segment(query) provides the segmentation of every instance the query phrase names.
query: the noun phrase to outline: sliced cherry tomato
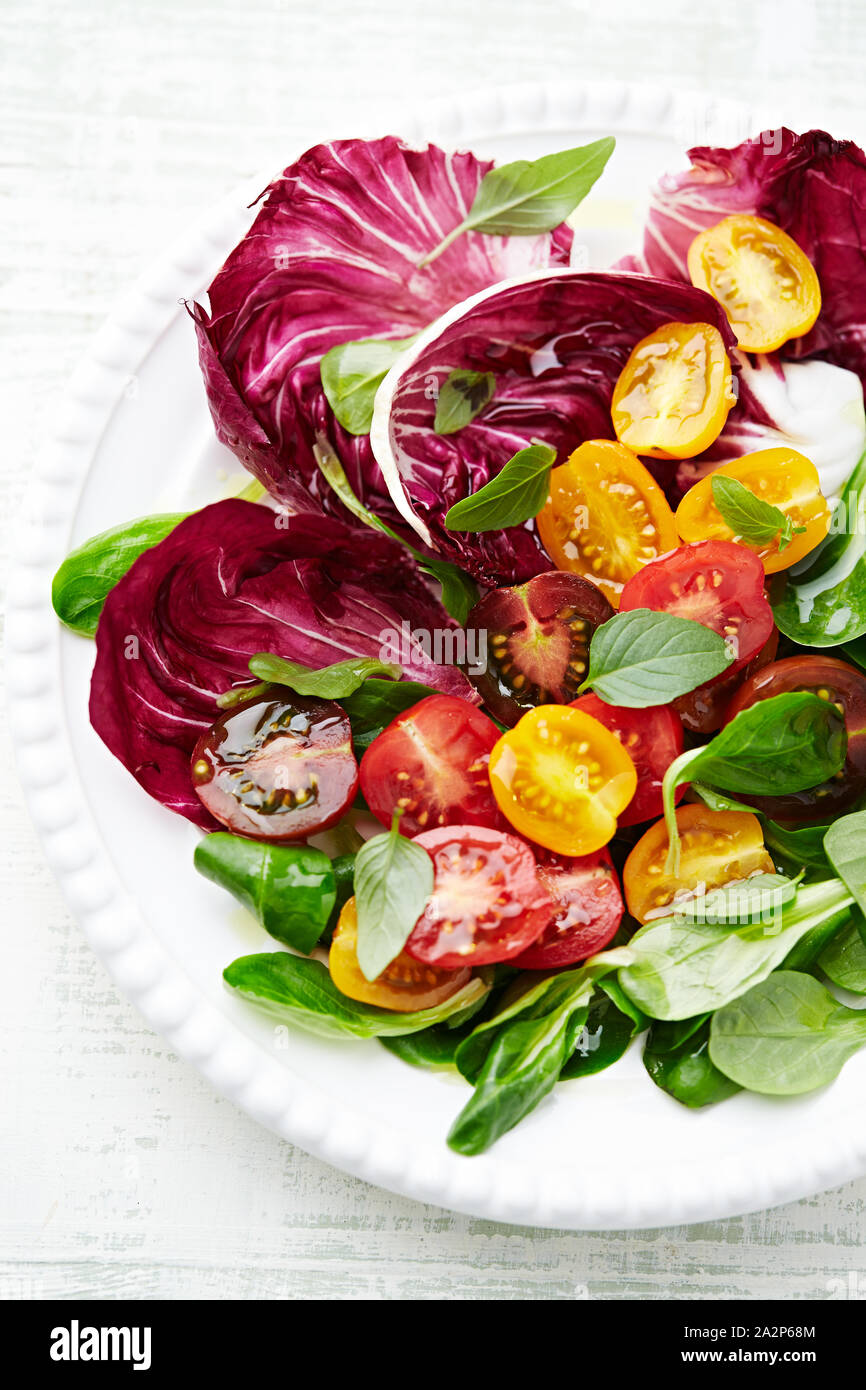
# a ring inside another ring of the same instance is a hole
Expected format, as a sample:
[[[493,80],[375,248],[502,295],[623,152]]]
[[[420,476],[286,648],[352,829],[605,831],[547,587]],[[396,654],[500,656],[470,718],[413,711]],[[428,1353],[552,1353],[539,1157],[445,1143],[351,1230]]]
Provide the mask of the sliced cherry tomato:
[[[594,854],[580,857],[566,857],[543,851],[539,853],[538,878],[556,902],[555,915],[536,941],[512,962],[520,969],[540,970],[557,968],[583,960],[603,949],[614,937],[622,919],[624,908],[618,880],[609,852],[603,849]]]
[[[616,606],[624,583],[644,565],[678,544],[675,519],[661,488],[631,450],[611,440],[592,440],[581,445],[563,465],[551,471],[549,497],[536,521],[542,542],[558,568],[585,576]]]
[[[779,632],[774,626],[770,636],[756,657],[743,667],[736,663],[732,671],[722,673],[717,677],[674,701],[674,706],[685,728],[694,733],[710,733],[719,729],[725,721],[732,700],[745,680],[754,673],[775,660],[779,642]]]
[[[421,833],[414,841],[428,851],[434,862],[434,889],[427,907],[408,938],[405,950],[411,957],[444,970],[511,960],[536,939],[552,917],[555,902],[538,878],[534,854],[527,844],[516,837],[480,827],[467,825],[445,827]]]
[[[626,585],[621,598],[621,610],[648,608],[672,613],[701,623],[725,638],[736,662],[741,668],[757,654],[770,636],[774,626],[772,610],[764,594],[764,570],[757,556],[743,547],[727,541],[706,541],[680,547],[656,562],[648,565]]]
[[[823,540],[829,529],[831,512],[823,495],[817,470],[805,456],[787,448],[777,448],[748,454],[721,466],[703,478],[686,493],[676,512],[676,523],[680,535],[685,542],[705,540],[733,540],[755,552],[767,574],[788,568],[802,559]],[[781,550],[778,533],[768,540],[752,541],[729,526],[718,509],[713,494],[712,479],[716,477],[733,478],[747,488],[753,496],[779,509],[791,522],[795,533]]]
[[[496,725],[480,711],[457,696],[435,695],[425,698],[398,716],[374,741],[363,755],[360,772],[361,790],[371,811],[384,825],[389,826],[396,811],[401,811],[401,833],[411,837],[436,826],[455,824],[505,826],[490,787],[488,773],[489,754],[500,736]]]
[[[681,842],[680,870],[676,876],[667,873],[665,865],[669,846],[667,830],[663,820],[653,825],[636,844],[627,858],[623,873],[623,885],[629,912],[641,923],[666,915],[675,903],[745,879],[756,873],[773,873],[775,867],[764,846],[761,824],[757,817],[747,812],[713,812],[702,803],[682,805],[675,811]]]
[[[492,590],[471,610],[465,626],[482,634],[486,651],[486,670],[481,674],[468,672],[491,713],[504,724],[513,726],[525,710],[541,703],[568,703],[586,675],[589,643],[595,629],[613,615],[613,609],[597,587],[579,576],[554,570],[518,586]]]
[[[192,781],[198,795],[210,814],[236,834],[258,838],[290,841],[303,839],[336,823],[353,801],[358,787],[358,767],[353,753],[349,720],[341,708],[334,702],[289,695],[250,702],[220,717],[198,741],[192,756]]]
[[[821,289],[814,267],[796,242],[774,223],[753,215],[739,214],[727,217],[698,235],[690,245],[687,260],[691,283],[712,295],[723,307],[742,350],[766,354],[779,348],[788,340],[802,336],[812,328],[821,310]]]
[[[452,970],[444,970],[419,961],[402,951],[374,981],[368,981],[361,971],[357,956],[357,924],[356,901],[353,896],[344,904],[330,947],[328,965],[333,983],[340,992],[352,999],[389,1010],[407,1012],[432,1008],[446,1001],[466,985],[473,971],[467,966]]]
[[[667,323],[636,344],[616,383],[611,404],[612,421],[617,438],[636,453],[661,458],[691,458],[707,449],[720,434],[736,398],[733,390],[731,365],[719,330],[707,323]]]
[[[620,827],[639,823],[662,815],[662,780],[669,765],[683,750],[683,728],[679,717],[669,705],[646,708],[627,708],[607,704],[592,692],[571,703],[572,707],[593,717],[616,736],[635,765],[637,776],[637,788],[632,799],[617,819]],[[678,790],[678,798],[685,794],[686,787]]]
[[[490,782],[499,807],[512,826],[532,841],[558,853],[571,856],[590,854],[609,842],[616,830],[617,818],[633,798],[637,785],[637,769],[617,737],[590,715],[569,706],[546,705],[527,712],[514,729],[502,736],[490,756]]]
[[[727,714],[728,720],[762,699],[795,691],[808,691],[834,703],[844,716],[848,738],[846,763],[836,777],[814,789],[775,798],[745,796],[741,798],[764,812],[773,820],[802,821],[830,818],[845,810],[866,793],[866,675],[838,659],[821,656],[797,656],[784,659],[767,666],[747,679],[731,702]]]

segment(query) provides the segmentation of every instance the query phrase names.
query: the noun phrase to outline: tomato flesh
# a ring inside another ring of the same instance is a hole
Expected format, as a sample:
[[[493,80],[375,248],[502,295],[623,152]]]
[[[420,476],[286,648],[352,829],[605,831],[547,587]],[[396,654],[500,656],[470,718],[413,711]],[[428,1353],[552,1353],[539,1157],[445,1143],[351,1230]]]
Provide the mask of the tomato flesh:
[[[511,960],[538,937],[553,915],[555,902],[538,878],[534,854],[527,844],[514,836],[475,825],[441,827],[418,835],[415,841],[426,849],[434,863],[434,889],[427,906],[408,939],[405,950],[414,959],[445,970]]]
[[[550,702],[566,703],[573,698],[587,671],[589,642],[597,627],[613,616],[613,608],[597,587],[577,575],[553,570],[519,586],[492,590],[470,611],[466,628],[477,631],[485,643],[486,667],[482,673],[468,672],[490,712],[503,723],[512,727],[529,707]]]
[[[535,942],[512,962],[519,968],[533,970],[553,969],[579,962],[600,951],[613,939],[620,924],[624,909],[617,876],[608,851],[602,850],[594,854],[580,857],[566,857],[542,851],[539,856],[538,878],[553,898],[556,906],[555,915]]]
[[[667,705],[638,709],[608,705],[592,692],[573,702],[572,707],[593,717],[616,736],[635,765],[637,776],[637,788],[630,802],[617,818],[620,827],[635,824],[662,816],[662,782],[666,769],[683,750],[683,729],[681,721],[674,709]],[[677,790],[678,799],[685,795],[685,786]]]
[[[660,327],[637,344],[622,370],[612,395],[611,414],[616,437],[636,453],[661,458],[690,458],[704,451],[718,436],[736,399],[733,391],[731,366],[720,331],[709,323],[670,323]]]
[[[418,961],[402,951],[374,981],[368,981],[361,971],[357,956],[357,920],[356,901],[353,896],[344,904],[330,947],[328,965],[332,980],[341,993],[354,1000],[398,1012],[413,1012],[435,1007],[454,995],[469,982],[473,971],[468,967],[447,971]]]
[[[301,840],[336,823],[353,801],[358,788],[358,768],[352,749],[350,722],[341,707],[330,701],[288,695],[250,702],[220,717],[197,742],[190,764],[195,791],[211,815],[236,834],[255,838],[288,841]]]
[[[505,825],[490,787],[488,771],[490,753],[500,736],[496,725],[479,710],[456,696],[434,695],[425,698],[398,716],[371,744],[362,757],[360,772],[361,791],[372,813],[385,825],[389,827],[396,812],[401,812],[400,831],[409,838],[440,825],[473,824],[497,827]]]
[[[669,844],[665,821],[659,821],[646,832],[629,854],[623,870],[623,885],[629,912],[641,923],[668,915],[679,902],[697,897],[730,883],[741,881],[756,873],[773,873],[775,867],[764,846],[761,824],[756,816],[746,812],[714,812],[701,803],[681,805],[676,812],[681,847],[679,872],[675,875],[668,873],[666,866]]]
[[[763,699],[790,692],[808,691],[837,705],[844,718],[848,737],[846,763],[836,777],[814,789],[774,798],[746,796],[741,798],[775,820],[798,822],[828,819],[844,811],[866,794],[866,675],[836,658],[817,656],[798,656],[781,660],[763,668],[747,679],[729,705],[727,720]]]

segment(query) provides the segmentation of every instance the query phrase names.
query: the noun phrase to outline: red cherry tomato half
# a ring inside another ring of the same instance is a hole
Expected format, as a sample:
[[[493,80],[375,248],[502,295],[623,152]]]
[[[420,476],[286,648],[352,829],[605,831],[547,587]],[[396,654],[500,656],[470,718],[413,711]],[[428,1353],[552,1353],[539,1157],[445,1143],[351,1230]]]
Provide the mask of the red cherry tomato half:
[[[731,672],[723,672],[717,677],[674,701],[674,707],[686,729],[695,733],[710,733],[719,729],[726,720],[728,708],[745,680],[753,674],[774,661],[779,643],[779,634],[775,626],[770,636],[756,657],[741,668],[738,664]]]
[[[488,773],[489,753],[501,735],[495,724],[478,709],[455,696],[436,695],[427,697],[402,713],[377,737],[363,755],[360,771],[361,790],[371,812],[388,827],[396,811],[401,811],[400,832],[409,837],[438,826],[455,824],[505,827],[491,790]]]
[[[442,827],[416,836],[415,842],[429,851],[434,863],[434,888],[429,902],[406,943],[405,951],[417,960],[442,969],[456,969],[514,959],[538,937],[553,915],[555,901],[539,880],[534,853],[524,841],[498,831],[469,825]]]
[[[591,716],[615,734],[634,763],[637,773],[637,790],[625,810],[617,816],[619,827],[635,824],[660,817],[663,813],[661,788],[663,777],[669,765],[683,750],[683,728],[679,717],[669,705],[646,708],[627,708],[607,704],[594,694],[590,693],[572,702],[573,707]],[[677,793],[678,800],[686,793],[684,785]]]
[[[764,569],[756,554],[733,542],[706,541],[680,547],[648,565],[625,584],[621,601],[621,611],[643,608],[667,612],[701,623],[725,638],[736,664],[740,669],[756,656],[769,638],[774,626],[772,610],[764,592]]]
[[[571,858],[543,851],[537,870],[539,880],[555,900],[557,910],[552,920],[533,944],[512,962],[520,969],[541,970],[562,967],[585,959],[603,949],[615,935],[623,915],[624,907],[618,880],[609,852],[605,848],[591,855]]]
[[[746,680],[729,706],[727,720],[761,700],[788,692],[808,691],[837,705],[844,717],[848,736],[846,764],[836,777],[816,788],[785,796],[770,798],[746,796],[741,798],[776,820],[805,822],[832,818],[850,806],[866,792],[866,675],[838,659],[820,656],[795,656],[766,666]]]
[[[304,698],[293,694],[248,703],[220,717],[199,740],[192,755],[192,781],[199,798],[213,817],[239,836],[294,842],[334,825],[355,798],[358,785],[358,767],[353,754],[349,720],[341,708],[331,701]]]

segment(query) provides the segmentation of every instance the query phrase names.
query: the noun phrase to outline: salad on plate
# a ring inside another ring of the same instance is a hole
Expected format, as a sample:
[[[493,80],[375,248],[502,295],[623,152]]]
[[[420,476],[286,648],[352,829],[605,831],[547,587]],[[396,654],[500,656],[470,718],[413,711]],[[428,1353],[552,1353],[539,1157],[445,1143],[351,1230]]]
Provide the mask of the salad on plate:
[[[60,620],[96,643],[89,716],[99,737],[149,796],[201,829],[194,868],[242,902],[272,941],[226,965],[225,984],[244,1002],[324,1039],[374,1039],[413,1067],[456,1070],[468,1086],[447,1142],[459,1154],[481,1154],[558,1086],[613,1066],[639,1035],[647,1077],[681,1105],[701,1108],[745,1091],[791,1097],[830,1083],[866,1037],[866,156],[852,142],[780,129],[728,149],[694,148],[689,171],[665,177],[652,193],[641,251],[607,270],[579,270],[580,204],[615,155],[613,139],[506,165],[388,138],[338,141],[311,149],[267,188],[252,226],[189,315],[216,434],[252,475],[242,491],[192,512],[141,517],[90,539],[61,564],[51,594]],[[558,1103],[580,1105],[580,1088],[564,1088]]]

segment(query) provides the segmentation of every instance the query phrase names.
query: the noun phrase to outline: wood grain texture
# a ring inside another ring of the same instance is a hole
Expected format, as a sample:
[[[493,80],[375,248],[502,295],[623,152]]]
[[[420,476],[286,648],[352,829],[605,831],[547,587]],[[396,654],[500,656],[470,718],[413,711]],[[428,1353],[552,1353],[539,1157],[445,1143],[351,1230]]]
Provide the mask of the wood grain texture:
[[[752,99],[758,90],[777,99],[782,115],[809,90],[809,115],[845,135],[847,118],[858,126],[866,52],[866,12],[857,0],[774,4],[737,0],[705,12],[686,0],[597,4],[587,0],[547,0],[543,25],[525,0],[420,4],[405,1],[187,0],[141,6],[126,0],[5,0],[0,70],[3,148],[0,166],[0,325],[6,350],[0,381],[2,513],[12,515],[66,376],[115,297],[200,211],[257,169],[282,167],[291,151],[324,135],[396,126],[404,105],[468,87],[564,76],[644,80]],[[6,905],[0,1041],[4,1087],[0,1142],[0,1296],[349,1299],[813,1298],[866,1289],[866,1181],[759,1216],[672,1230],[584,1235],[498,1226],[411,1203],[344,1176],[274,1138],[218,1097],[149,1031],[111,985],[66,911],[22,810],[5,733],[0,752],[0,891]]]

